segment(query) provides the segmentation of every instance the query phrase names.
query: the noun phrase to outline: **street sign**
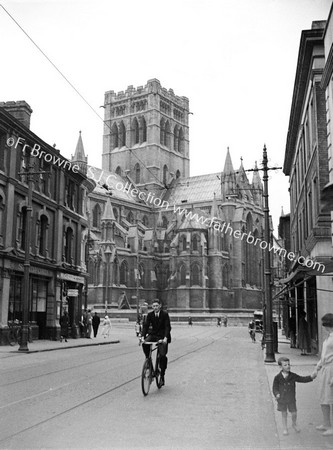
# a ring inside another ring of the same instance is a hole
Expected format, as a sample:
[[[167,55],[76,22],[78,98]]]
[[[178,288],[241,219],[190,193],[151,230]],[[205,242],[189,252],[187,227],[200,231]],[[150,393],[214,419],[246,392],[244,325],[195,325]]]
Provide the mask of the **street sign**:
[[[67,294],[67,296],[72,297],[77,297],[78,295],[78,289],[68,289]]]

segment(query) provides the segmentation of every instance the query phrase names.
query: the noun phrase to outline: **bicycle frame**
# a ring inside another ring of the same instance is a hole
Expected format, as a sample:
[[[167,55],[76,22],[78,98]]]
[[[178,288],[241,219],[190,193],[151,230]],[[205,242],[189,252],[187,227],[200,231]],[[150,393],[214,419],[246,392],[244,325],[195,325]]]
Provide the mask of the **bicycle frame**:
[[[142,391],[145,396],[148,395],[149,391],[153,378],[155,378],[158,389],[162,387],[160,383],[161,375],[159,364],[159,342],[143,342],[143,344],[150,346],[149,356],[145,359],[142,370],[141,383]],[[155,368],[154,364],[152,354],[156,350]]]

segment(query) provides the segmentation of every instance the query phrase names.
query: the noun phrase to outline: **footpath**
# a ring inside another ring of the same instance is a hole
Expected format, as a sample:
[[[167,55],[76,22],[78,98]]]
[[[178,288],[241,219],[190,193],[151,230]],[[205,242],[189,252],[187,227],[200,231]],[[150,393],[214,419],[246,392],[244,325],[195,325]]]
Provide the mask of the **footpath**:
[[[323,436],[321,432],[316,430],[316,426],[322,423],[322,415],[318,397],[318,384],[316,379],[309,383],[296,383],[296,399],[297,405],[298,425],[301,430],[300,433],[296,433],[291,426],[291,416],[288,412],[288,427],[289,435],[285,436],[283,434],[281,414],[276,408],[277,404],[272,392],[272,386],[275,375],[281,370],[277,363],[279,357],[284,356],[290,358],[291,367],[291,371],[303,376],[310,375],[313,371],[319,359],[319,355],[311,355],[301,356],[301,349],[290,348],[290,342],[282,334],[279,329],[278,342],[278,351],[275,355],[276,363],[265,363],[265,367],[272,396],[274,403],[275,417],[280,445],[279,449],[307,449],[316,450],[333,449],[333,436]],[[265,355],[265,349],[262,354]]]

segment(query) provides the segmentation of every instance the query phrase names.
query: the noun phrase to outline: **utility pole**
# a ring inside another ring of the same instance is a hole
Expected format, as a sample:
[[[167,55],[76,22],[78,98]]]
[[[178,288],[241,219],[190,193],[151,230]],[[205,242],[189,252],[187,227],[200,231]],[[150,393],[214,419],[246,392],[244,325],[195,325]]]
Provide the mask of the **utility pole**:
[[[264,144],[263,153],[263,182],[264,188],[263,192],[264,206],[264,237],[267,244],[264,251],[265,282],[265,294],[266,316],[266,329],[264,330],[266,334],[266,353],[265,362],[275,362],[275,358],[273,336],[273,327],[272,304],[271,279],[271,271],[269,247],[270,239],[269,209],[268,192],[268,162],[266,146]]]

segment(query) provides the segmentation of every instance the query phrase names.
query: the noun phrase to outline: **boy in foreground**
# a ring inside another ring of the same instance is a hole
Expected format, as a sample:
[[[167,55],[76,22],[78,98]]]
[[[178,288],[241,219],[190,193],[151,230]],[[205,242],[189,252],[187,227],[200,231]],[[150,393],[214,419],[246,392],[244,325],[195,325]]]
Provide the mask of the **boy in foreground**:
[[[296,432],[301,432],[297,425],[296,393],[296,382],[306,383],[313,381],[316,377],[316,371],[310,376],[301,376],[290,371],[290,360],[286,357],[281,357],[277,360],[280,367],[281,365],[281,370],[279,374],[275,376],[273,383],[273,393],[277,401],[277,410],[282,412],[283,434],[288,436],[287,419],[287,411],[291,412],[292,422],[292,426]]]

